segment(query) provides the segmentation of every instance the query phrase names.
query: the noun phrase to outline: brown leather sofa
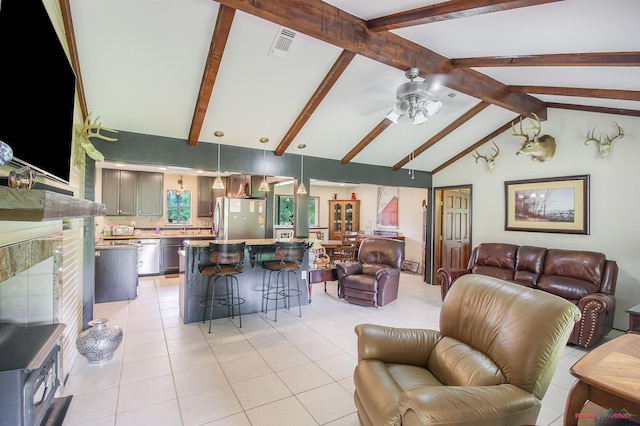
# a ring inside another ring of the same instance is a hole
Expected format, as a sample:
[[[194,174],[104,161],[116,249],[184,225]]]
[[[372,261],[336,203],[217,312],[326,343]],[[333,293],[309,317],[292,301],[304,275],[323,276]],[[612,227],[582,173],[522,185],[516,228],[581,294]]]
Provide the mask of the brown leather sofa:
[[[617,263],[612,260],[607,260],[604,254],[590,251],[550,249],[541,247],[523,246],[501,243],[483,243],[474,248],[466,269],[456,269],[440,268],[437,272],[441,287],[441,294],[443,301],[457,278],[470,273],[490,276],[514,282],[521,285],[557,295],[568,300],[578,306],[582,315],[581,321],[576,324],[568,342],[588,349],[595,345],[612,330],[615,307],[615,293],[618,270]]]
[[[439,330],[397,328],[368,324],[356,325],[358,362],[354,371],[355,399],[360,424],[365,426],[394,425],[410,426],[438,425],[507,426],[536,424],[542,401],[563,353],[569,334],[581,314],[575,305],[559,297],[491,277],[470,273],[458,280],[443,302],[440,314]]]
[[[402,262],[404,258],[405,242],[398,240],[378,238],[368,238],[362,241],[358,250],[357,262],[336,263],[338,279],[338,296],[349,302],[365,306],[382,307],[397,299]]]

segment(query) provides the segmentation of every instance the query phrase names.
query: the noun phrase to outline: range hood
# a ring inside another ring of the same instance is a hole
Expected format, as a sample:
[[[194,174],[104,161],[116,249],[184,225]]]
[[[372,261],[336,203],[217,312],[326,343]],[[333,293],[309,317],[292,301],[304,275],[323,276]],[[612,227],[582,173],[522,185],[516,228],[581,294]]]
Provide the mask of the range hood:
[[[0,221],[26,221],[37,222],[76,218],[102,216],[106,215],[106,206],[103,204],[47,190],[35,189],[19,189],[4,187],[0,187]]]

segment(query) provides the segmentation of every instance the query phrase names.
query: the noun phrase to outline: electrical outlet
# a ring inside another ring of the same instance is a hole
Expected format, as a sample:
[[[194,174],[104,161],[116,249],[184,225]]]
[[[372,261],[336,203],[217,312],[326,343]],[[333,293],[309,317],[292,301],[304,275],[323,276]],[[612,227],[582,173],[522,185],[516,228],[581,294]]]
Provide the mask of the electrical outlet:
[[[134,220],[132,221],[131,222],[131,226],[134,227],[136,226],[136,221]]]
[[[304,269],[301,273],[301,278],[306,281],[307,279],[307,271],[305,270]]]

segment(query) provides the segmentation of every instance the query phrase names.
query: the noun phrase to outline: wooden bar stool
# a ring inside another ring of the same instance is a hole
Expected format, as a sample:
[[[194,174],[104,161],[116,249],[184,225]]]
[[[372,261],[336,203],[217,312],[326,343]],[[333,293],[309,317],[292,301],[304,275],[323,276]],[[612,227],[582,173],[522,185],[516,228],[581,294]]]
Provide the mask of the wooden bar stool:
[[[300,287],[297,273],[301,268],[304,259],[304,255],[306,248],[306,242],[276,242],[275,255],[277,260],[265,262],[263,266],[268,273],[267,284],[262,296],[265,300],[264,309],[265,314],[267,314],[269,305],[269,301],[273,300],[275,305],[274,312],[274,321],[277,321],[278,302],[282,300],[285,308],[290,309],[291,305],[291,298],[298,297],[299,315],[301,318],[301,295],[302,291]],[[271,278],[275,272],[276,275],[273,283]],[[293,278],[293,285],[291,279],[291,278]]]
[[[208,277],[205,298],[199,304],[204,307],[203,318],[204,323],[209,310],[209,333],[211,333],[211,324],[215,307],[227,306],[228,315],[235,319],[235,310],[237,306],[240,327],[242,327],[241,306],[245,301],[240,295],[237,275],[242,273],[245,250],[245,242],[229,244],[209,243],[208,259],[200,259],[199,268],[201,274]]]

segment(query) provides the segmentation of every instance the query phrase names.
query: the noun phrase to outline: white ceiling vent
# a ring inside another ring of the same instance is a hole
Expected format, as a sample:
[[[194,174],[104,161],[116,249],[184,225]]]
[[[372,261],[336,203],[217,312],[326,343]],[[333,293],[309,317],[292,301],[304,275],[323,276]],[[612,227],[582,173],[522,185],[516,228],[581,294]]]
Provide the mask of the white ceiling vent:
[[[280,57],[285,57],[291,45],[297,32],[281,26],[273,42],[269,52],[272,55]]]

